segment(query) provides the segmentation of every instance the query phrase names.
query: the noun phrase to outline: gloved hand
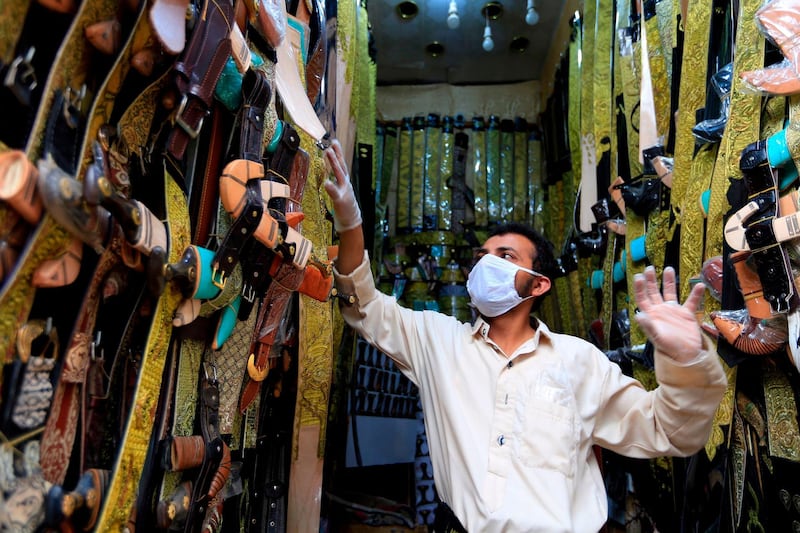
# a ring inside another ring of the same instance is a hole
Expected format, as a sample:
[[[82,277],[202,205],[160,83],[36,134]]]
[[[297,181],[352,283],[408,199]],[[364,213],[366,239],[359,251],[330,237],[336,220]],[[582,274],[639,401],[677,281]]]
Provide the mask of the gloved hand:
[[[340,233],[356,228],[362,224],[361,211],[356,199],[341,146],[338,140],[334,139],[329,147],[324,152],[327,161],[334,175],[334,180],[327,180],[324,184],[325,189],[332,201],[334,210],[333,216],[335,230]]]
[[[685,303],[681,306],[677,300],[675,270],[671,267],[665,268],[663,274],[663,297],[659,290],[655,269],[649,265],[643,274],[637,274],[634,278],[635,299],[639,309],[635,316],[637,321],[654,346],[668,356],[679,362],[687,363],[693,360],[700,352],[703,346],[701,332],[695,316],[695,312],[704,292],[705,287],[701,282],[695,285]]]

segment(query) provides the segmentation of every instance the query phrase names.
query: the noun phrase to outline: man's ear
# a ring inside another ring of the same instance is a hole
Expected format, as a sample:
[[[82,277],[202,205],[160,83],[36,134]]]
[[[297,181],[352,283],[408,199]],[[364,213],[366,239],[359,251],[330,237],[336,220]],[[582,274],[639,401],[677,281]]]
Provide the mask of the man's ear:
[[[551,287],[551,281],[548,277],[544,276],[537,276],[534,282],[532,291],[531,295],[535,297],[541,296],[549,291]]]

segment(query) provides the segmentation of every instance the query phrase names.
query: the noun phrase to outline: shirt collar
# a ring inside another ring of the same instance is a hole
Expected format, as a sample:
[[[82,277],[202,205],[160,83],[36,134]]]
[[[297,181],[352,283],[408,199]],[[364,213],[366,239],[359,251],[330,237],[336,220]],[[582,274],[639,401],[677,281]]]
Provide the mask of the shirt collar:
[[[535,333],[532,339],[525,343],[532,343],[532,347],[531,350],[535,350],[542,338],[546,339],[550,342],[552,342],[552,333],[543,321],[537,318],[538,325]],[[472,336],[479,336],[489,343],[488,333],[490,329],[490,325],[483,317],[479,316],[472,327]]]

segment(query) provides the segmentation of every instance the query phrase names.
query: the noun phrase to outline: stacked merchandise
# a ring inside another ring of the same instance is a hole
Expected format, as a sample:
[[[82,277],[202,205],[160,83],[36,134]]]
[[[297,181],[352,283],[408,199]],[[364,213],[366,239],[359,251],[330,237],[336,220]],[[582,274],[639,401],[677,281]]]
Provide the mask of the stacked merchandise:
[[[653,265],[659,276],[668,265],[678,271],[681,297],[686,298],[693,283],[704,282],[708,289],[698,319],[725,366],[730,386],[717,412],[713,432],[703,452],[686,459],[635,461],[603,452],[604,472],[612,503],[612,524],[635,531],[792,530],[800,525],[797,506],[800,433],[797,420],[799,322],[798,317],[797,179],[800,150],[797,118],[800,70],[794,45],[800,16],[800,2],[788,0],[726,2],[598,0],[583,3],[542,119],[545,170],[542,180],[546,232],[561,248],[561,275],[556,281],[555,306],[565,318],[575,301],[582,301],[583,320],[560,324],[566,331],[591,339],[625,370],[649,387],[655,386],[651,347],[631,317],[637,310],[628,293],[634,275]]]
[[[0,5],[0,200],[0,310],[0,358],[2,393],[0,404],[0,528],[15,531],[57,530],[314,531],[320,528],[321,477],[334,347],[342,330],[332,295],[332,229],[322,185],[328,174],[321,151],[330,137],[341,138],[349,154],[374,142],[374,118],[366,129],[355,118],[359,108],[374,108],[374,65],[368,55],[365,9],[353,1],[252,2],[212,1],[10,0]]]

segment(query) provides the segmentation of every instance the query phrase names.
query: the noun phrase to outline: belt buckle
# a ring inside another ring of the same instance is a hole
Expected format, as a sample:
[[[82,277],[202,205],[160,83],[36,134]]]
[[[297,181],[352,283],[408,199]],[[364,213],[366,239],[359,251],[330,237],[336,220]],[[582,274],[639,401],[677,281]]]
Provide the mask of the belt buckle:
[[[80,125],[82,112],[83,102],[86,96],[86,85],[82,84],[80,88],[76,90],[70,86],[67,86],[64,92],[64,97],[62,113],[65,121],[68,126],[73,129],[77,129]]]
[[[227,281],[227,277],[225,276],[224,272],[220,271],[216,265],[212,269],[211,283],[222,291],[224,289]]]
[[[31,92],[37,87],[38,83],[32,61],[35,51],[35,47],[30,47],[24,56],[18,56],[14,59],[9,67],[3,82],[12,92],[20,103],[25,106],[30,106]]]
[[[198,136],[203,124],[205,116],[201,117],[199,122],[196,128],[192,126],[184,120],[182,116],[188,104],[188,95],[183,95],[182,99],[175,116],[175,123],[183,129],[188,134],[190,138],[194,139]]]
[[[255,289],[247,282],[242,289],[242,298],[249,303],[253,303],[257,295]]]

